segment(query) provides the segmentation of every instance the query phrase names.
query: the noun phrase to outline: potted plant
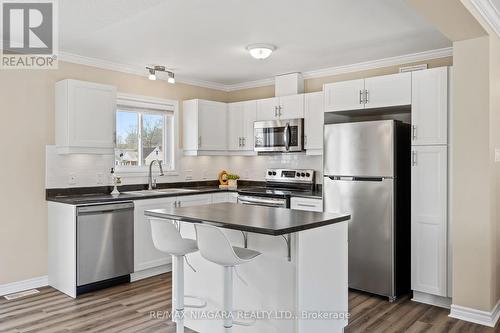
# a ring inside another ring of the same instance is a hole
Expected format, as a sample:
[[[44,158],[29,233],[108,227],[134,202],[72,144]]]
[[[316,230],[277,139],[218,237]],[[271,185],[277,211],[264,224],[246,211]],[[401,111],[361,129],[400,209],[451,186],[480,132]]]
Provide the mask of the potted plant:
[[[228,183],[228,188],[233,188],[231,189],[237,188],[237,181],[240,177],[238,175],[234,174],[229,174],[226,176]]]

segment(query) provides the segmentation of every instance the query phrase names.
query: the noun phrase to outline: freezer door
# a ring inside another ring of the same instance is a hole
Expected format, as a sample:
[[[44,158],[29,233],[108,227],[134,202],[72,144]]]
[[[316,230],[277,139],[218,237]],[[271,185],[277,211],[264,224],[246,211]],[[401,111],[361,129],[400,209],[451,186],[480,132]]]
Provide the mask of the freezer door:
[[[353,180],[349,178],[333,180],[325,176],[324,183],[324,198],[325,212],[343,212],[351,214],[348,230],[349,243],[348,247],[349,287],[389,297],[394,296],[393,265],[393,237],[394,179]]]
[[[324,175],[346,176],[375,177],[394,177],[394,138],[395,122],[391,120],[387,121],[374,121],[325,125],[324,138]]]

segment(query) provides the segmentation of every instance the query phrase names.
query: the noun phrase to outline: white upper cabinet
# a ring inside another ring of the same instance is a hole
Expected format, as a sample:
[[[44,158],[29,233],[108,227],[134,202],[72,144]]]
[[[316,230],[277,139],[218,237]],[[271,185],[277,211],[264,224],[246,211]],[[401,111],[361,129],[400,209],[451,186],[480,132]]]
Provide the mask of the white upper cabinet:
[[[257,120],[261,121],[264,120],[292,119],[304,117],[304,94],[297,94],[299,95],[294,95],[270,98],[267,99],[257,100]]]
[[[326,112],[333,112],[340,111],[364,109],[364,91],[365,83],[363,78],[358,80],[353,80],[333,83],[324,85],[325,109]]]
[[[399,74],[388,75],[328,84],[324,85],[325,103],[325,112],[351,111],[355,110],[410,105],[411,103],[411,73],[397,73]]]
[[[279,119],[278,111],[279,103],[279,98],[275,97],[276,98],[270,98],[258,100],[256,101],[257,105],[257,119],[258,121]]]
[[[225,103],[196,99],[192,100],[184,101],[183,106],[183,137],[184,153],[187,155],[198,155],[205,152],[227,151],[227,104]]]
[[[411,73],[399,73],[397,74],[373,77],[365,79],[365,108],[376,108],[409,105],[411,104]]]
[[[253,125],[256,120],[256,101],[247,101],[228,104],[228,150],[235,151],[253,151],[254,145]]]
[[[112,86],[82,81],[68,79],[57,82],[55,89],[55,138],[57,149],[59,153],[80,153],[103,154],[113,154],[115,145],[116,90],[116,88]]]
[[[440,67],[432,69],[412,72],[412,145],[447,145],[448,109],[448,67]]]
[[[293,95],[280,97],[279,100],[278,113],[280,119],[289,119],[304,118],[304,94],[299,94],[297,95]]]
[[[304,124],[305,128],[304,141],[306,150],[317,150],[320,155],[322,153],[323,143],[324,106],[324,96],[323,92],[317,92],[313,93],[304,94]]]

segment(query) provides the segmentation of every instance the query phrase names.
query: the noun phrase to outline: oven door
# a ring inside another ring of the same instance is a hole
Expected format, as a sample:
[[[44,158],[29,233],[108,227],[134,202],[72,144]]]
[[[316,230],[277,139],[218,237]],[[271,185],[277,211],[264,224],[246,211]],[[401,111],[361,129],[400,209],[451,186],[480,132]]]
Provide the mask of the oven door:
[[[250,205],[263,206],[281,208],[287,208],[287,201],[286,199],[278,198],[262,197],[254,196],[245,196],[239,195],[238,198],[237,202],[241,204]]]
[[[303,150],[303,119],[289,119],[287,120],[259,121],[254,123],[254,134],[255,138],[254,145],[254,151],[259,152],[295,152]]]

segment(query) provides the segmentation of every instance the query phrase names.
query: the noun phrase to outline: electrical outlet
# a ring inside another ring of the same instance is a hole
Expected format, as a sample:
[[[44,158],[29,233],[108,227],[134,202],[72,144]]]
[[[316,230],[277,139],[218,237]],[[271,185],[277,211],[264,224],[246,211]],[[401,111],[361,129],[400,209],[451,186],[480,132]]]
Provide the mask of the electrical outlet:
[[[75,173],[71,173],[69,174],[68,183],[70,185],[76,185],[77,183],[77,175]]]
[[[102,185],[104,182],[104,174],[102,173],[98,173],[97,176],[97,184],[98,184]]]

